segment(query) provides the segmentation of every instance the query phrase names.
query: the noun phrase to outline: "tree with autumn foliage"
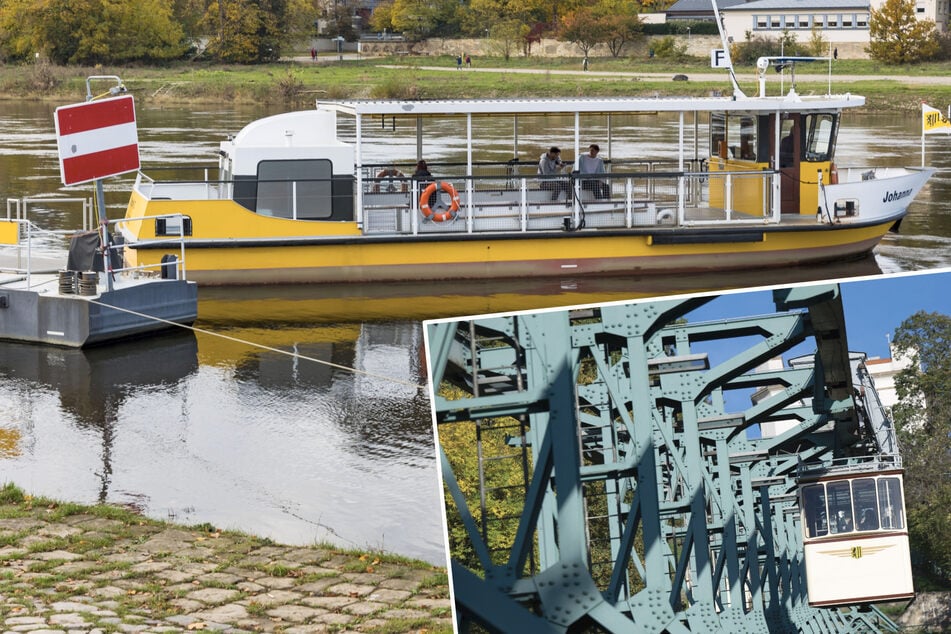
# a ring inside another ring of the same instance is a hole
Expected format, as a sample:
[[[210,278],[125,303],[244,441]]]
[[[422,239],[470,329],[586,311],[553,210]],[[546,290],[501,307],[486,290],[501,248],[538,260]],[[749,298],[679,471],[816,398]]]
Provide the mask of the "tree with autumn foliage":
[[[918,20],[915,15],[915,0],[885,0],[880,9],[871,8],[869,21],[870,41],[867,51],[872,59],[891,64],[905,64],[921,62],[934,58],[940,50],[934,22],[930,20]]]
[[[613,57],[617,58],[626,44],[638,37],[643,31],[643,23],[638,13],[638,5],[627,0],[598,0],[593,9],[595,16],[603,23],[605,28],[604,41],[607,45]]]
[[[604,42],[607,38],[608,29],[606,21],[596,14],[592,6],[584,6],[573,10],[561,17],[557,34],[560,39],[573,43],[580,48],[585,58],[588,58],[590,50],[598,44]]]

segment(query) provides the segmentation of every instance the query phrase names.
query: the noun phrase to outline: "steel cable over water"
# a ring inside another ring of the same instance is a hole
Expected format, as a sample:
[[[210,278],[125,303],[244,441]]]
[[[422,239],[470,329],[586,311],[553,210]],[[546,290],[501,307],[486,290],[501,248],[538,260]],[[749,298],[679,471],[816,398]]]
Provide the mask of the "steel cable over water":
[[[379,379],[425,391],[429,387],[408,381],[346,366],[269,346],[239,338],[153,316],[129,309],[108,304],[92,299],[87,299],[91,303],[106,308],[112,309],[168,325],[219,338],[303,360],[308,361],[352,373]]]

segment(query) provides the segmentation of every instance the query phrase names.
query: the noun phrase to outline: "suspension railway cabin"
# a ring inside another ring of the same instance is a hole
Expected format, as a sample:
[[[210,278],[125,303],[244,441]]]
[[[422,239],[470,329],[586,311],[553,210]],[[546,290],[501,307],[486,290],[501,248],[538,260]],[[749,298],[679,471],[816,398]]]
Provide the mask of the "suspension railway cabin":
[[[834,159],[841,112],[865,104],[860,96],[799,96],[792,92],[784,97],[636,98],[318,102],[314,110],[281,114],[254,121],[220,147],[217,177],[162,182],[139,172],[121,229],[128,265],[156,264],[176,258],[179,235],[185,235],[185,264],[189,278],[204,284],[319,283],[670,273],[773,267],[844,260],[866,255],[900,219],[933,170],[925,168],[837,168]],[[565,171],[544,178],[537,173],[538,158],[552,143],[519,147],[519,130],[528,119],[543,127],[553,116],[573,123],[573,147],[562,147]],[[459,160],[429,163],[433,178],[412,178],[417,159],[425,157],[425,131],[432,121],[449,122],[464,143]],[[611,124],[628,116],[664,117],[677,131],[659,142],[640,136],[626,140],[628,147],[664,149],[620,156],[623,137]],[[416,127],[416,154],[401,160],[371,155],[368,133]],[[605,174],[587,175],[573,171],[572,160],[587,152],[589,143],[600,143],[607,163]],[[501,141],[512,148],[511,160],[483,160],[483,146],[498,139],[499,128],[513,133]]]
[[[810,606],[821,607],[904,600],[915,597],[910,560],[909,538],[903,496],[902,473],[892,465],[892,469],[872,472],[858,470],[830,471],[820,477],[801,479],[799,489],[807,585]]]

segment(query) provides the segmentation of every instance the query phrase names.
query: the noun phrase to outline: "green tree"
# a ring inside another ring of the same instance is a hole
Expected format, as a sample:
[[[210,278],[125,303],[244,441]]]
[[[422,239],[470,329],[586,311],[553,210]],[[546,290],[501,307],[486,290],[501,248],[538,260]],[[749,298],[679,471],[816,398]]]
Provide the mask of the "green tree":
[[[871,8],[869,21],[870,43],[866,50],[873,59],[890,64],[901,64],[916,63],[934,58],[940,50],[934,22],[930,20],[918,20],[915,15],[915,0],[885,0],[880,9]]]
[[[250,0],[215,0],[209,4],[199,27],[211,35],[205,52],[218,61],[233,63],[251,63],[271,61],[278,59],[280,55],[278,19],[274,13],[267,11],[260,4]]]
[[[389,11],[390,28],[394,31],[402,33],[410,39],[416,40],[435,35],[444,35],[458,31],[457,1],[453,0],[393,0],[392,4],[383,11]]]
[[[42,0],[38,2],[16,0],[0,5],[0,48],[5,56],[14,59],[29,59],[40,53],[58,64],[126,63],[136,61],[156,62],[180,57],[186,49],[183,31],[173,18],[171,8],[159,0],[132,2],[120,0]]]
[[[951,583],[951,354],[951,316],[920,311],[902,322],[895,333],[893,354],[899,358],[907,356],[911,365],[897,375],[895,384],[898,401],[893,412],[902,448],[909,531],[913,551],[930,564],[928,571],[946,584]]]
[[[506,62],[511,58],[512,53],[519,48],[521,44],[525,39],[529,32],[530,28],[519,20],[512,19],[494,23],[490,29],[489,36],[492,41],[494,51],[502,56]]]

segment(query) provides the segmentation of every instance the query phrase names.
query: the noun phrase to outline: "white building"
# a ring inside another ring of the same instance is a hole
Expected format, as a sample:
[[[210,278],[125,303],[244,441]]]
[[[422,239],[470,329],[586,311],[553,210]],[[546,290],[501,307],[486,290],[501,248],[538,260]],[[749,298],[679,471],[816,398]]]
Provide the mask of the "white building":
[[[720,8],[725,29],[735,41],[745,40],[748,34],[754,37],[777,39],[784,33],[795,35],[797,43],[808,43],[812,37],[813,29],[820,33],[823,40],[837,49],[840,55],[851,57],[865,57],[864,51],[870,41],[869,21],[871,8],[880,9],[885,0],[755,0]],[[934,20],[937,30],[943,32],[948,30],[950,0],[916,0],[916,18]]]
[[[868,357],[865,361],[866,367],[873,382],[881,404],[889,411],[897,402],[897,396],[895,388],[895,377],[902,370],[910,366],[911,360],[905,357],[895,358],[893,354],[891,358]],[[782,420],[760,424],[761,437],[776,437],[796,425],[799,421],[787,420]],[[783,369],[783,358],[776,357],[757,368],[757,371],[774,371]],[[754,404],[772,394],[779,391],[779,387],[773,386],[758,390],[751,397]]]

